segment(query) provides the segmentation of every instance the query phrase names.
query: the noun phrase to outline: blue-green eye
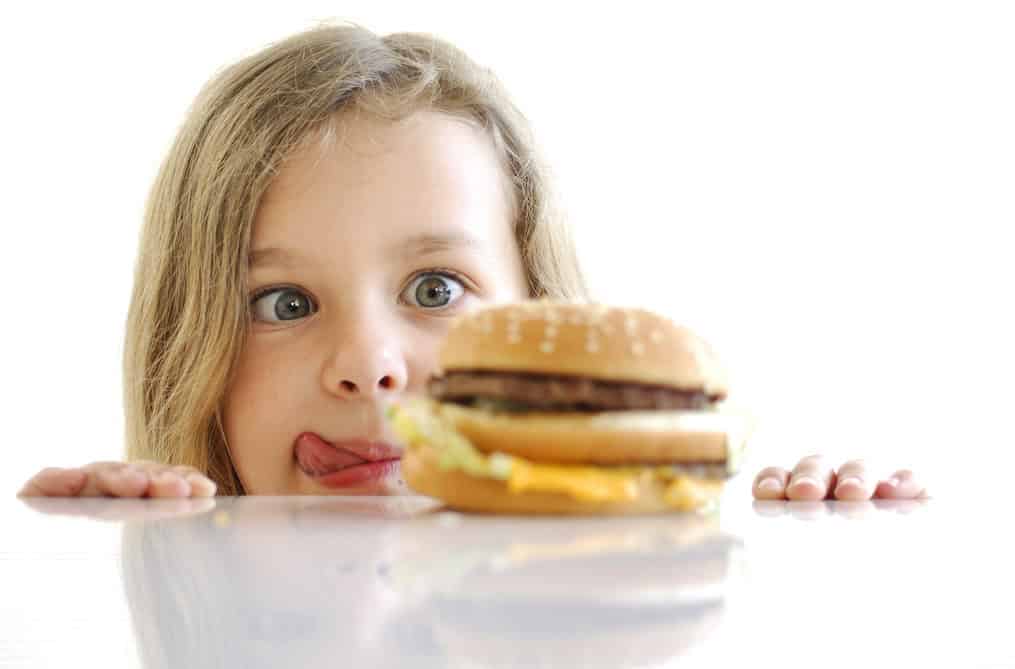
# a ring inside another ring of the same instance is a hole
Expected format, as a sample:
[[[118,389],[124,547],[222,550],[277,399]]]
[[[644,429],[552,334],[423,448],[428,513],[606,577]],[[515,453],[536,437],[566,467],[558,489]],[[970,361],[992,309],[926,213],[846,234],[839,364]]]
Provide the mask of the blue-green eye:
[[[294,288],[280,288],[260,292],[253,298],[251,308],[254,321],[273,323],[289,321],[304,318],[316,312],[316,306],[311,298],[302,291]]]
[[[451,274],[442,272],[428,272],[419,275],[410,282],[403,294],[403,299],[409,303],[427,310],[436,310],[448,307],[460,298],[465,291],[463,284]]]

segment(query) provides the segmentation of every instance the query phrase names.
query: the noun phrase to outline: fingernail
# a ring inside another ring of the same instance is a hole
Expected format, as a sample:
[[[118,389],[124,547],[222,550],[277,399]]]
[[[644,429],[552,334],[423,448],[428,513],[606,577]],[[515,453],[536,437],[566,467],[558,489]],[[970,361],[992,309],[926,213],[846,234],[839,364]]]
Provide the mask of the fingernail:
[[[216,487],[212,481],[203,475],[192,473],[186,476],[186,480],[191,486],[192,491],[198,491],[212,495],[214,494]]]
[[[759,482],[758,487],[760,491],[771,493],[781,493],[782,489],[782,484],[777,478],[768,477]]]
[[[189,497],[192,491],[190,483],[182,476],[174,472],[168,471],[163,471],[156,478],[161,487],[160,496]]]
[[[821,487],[820,483],[812,477],[808,476],[801,476],[794,479],[790,485],[793,487],[804,485],[808,485],[817,488]]]
[[[137,469],[129,468],[125,468],[119,472],[119,477],[123,480],[133,482],[139,482],[145,480],[145,474]]]
[[[839,480],[837,487],[848,486],[854,486],[860,488],[864,487],[861,478],[851,476]]]

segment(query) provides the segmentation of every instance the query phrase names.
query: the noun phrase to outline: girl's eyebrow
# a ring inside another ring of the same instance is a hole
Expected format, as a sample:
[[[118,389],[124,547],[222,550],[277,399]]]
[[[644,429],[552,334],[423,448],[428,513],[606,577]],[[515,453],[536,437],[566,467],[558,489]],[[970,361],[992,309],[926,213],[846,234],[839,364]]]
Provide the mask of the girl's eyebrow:
[[[252,268],[256,267],[269,265],[296,266],[303,264],[302,258],[298,253],[279,247],[266,247],[259,249],[255,249],[251,251],[248,257],[248,267]]]
[[[483,244],[480,240],[464,232],[434,234],[427,233],[415,235],[399,241],[389,247],[391,254],[403,258],[415,258],[462,248],[476,250],[483,250]],[[307,260],[299,253],[293,250],[279,247],[265,247],[250,251],[248,258],[248,268],[254,268],[270,265],[291,266],[306,266]]]
[[[414,235],[391,245],[391,250],[393,254],[408,258],[430,255],[462,248],[473,250],[482,250],[484,245],[480,240],[462,231],[454,231],[456,232],[435,234],[429,233]]]

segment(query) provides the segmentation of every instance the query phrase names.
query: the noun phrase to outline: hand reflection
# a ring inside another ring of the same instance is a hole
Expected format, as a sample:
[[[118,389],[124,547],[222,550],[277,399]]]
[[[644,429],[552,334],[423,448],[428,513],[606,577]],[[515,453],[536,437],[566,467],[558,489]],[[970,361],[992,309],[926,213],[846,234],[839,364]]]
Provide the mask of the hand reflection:
[[[774,500],[754,500],[752,506],[757,515],[767,518],[788,516],[798,520],[816,520],[832,516],[837,516],[855,520],[867,518],[879,512],[890,512],[905,515],[923,511],[929,503],[928,499],[896,500],[884,500],[879,499],[862,501],[796,501]]]
[[[90,498],[21,497],[20,501],[37,512],[50,515],[82,517],[94,520],[115,522],[150,521],[169,518],[190,516],[206,513],[215,508],[216,498],[118,499]]]

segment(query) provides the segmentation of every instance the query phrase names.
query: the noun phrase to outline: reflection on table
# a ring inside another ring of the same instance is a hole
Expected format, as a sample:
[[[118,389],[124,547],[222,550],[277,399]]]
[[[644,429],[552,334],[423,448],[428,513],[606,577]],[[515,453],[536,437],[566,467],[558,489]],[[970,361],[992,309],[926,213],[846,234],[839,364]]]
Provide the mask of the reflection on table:
[[[723,617],[725,593],[744,545],[736,538],[720,532],[716,514],[626,518],[541,519],[467,516],[442,510],[426,498],[259,498],[249,497],[163,505],[123,501],[110,518],[108,505],[95,505],[95,516],[124,520],[122,573],[139,651],[145,667],[368,666],[643,666],[673,659],[708,636]],[[50,500],[36,506],[43,512],[89,515],[88,505]]]

